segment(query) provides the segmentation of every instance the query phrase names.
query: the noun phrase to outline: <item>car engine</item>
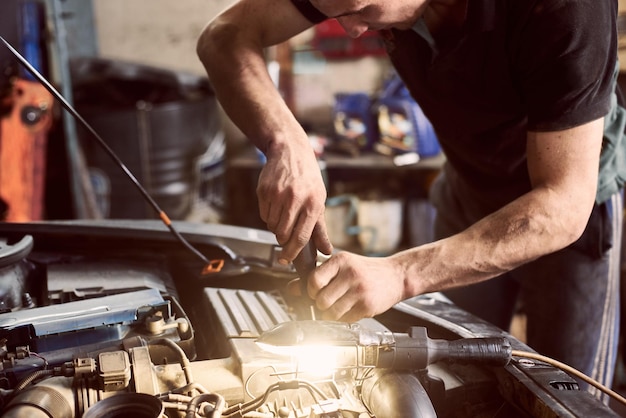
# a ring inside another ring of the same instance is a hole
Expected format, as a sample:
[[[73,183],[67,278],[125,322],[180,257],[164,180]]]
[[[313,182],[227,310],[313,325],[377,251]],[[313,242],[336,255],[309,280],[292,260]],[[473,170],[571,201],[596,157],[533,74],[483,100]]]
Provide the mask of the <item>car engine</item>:
[[[275,260],[279,247],[270,233],[247,228],[179,222],[177,228],[197,249],[221,266],[209,275],[199,274],[203,266],[157,222],[108,220],[0,224],[0,417],[159,417],[331,418],[336,417],[438,417],[618,416],[579,388],[575,379],[548,364],[510,358],[510,348],[532,351],[512,336],[472,316],[437,295],[427,295],[404,301],[383,315],[350,324],[306,320],[297,298],[285,291],[288,282],[297,277],[293,266],[282,266]],[[307,353],[307,363],[291,354],[268,351],[260,343],[282,326],[283,339],[297,341],[313,338],[313,329],[326,329],[330,344],[337,330],[358,337],[342,345],[342,363],[324,363],[326,357],[319,345]],[[452,350],[453,345],[456,355],[438,358],[438,349]],[[495,363],[483,354],[495,346]],[[473,354],[469,341],[483,344]],[[402,340],[410,344],[403,352]],[[379,338],[373,351],[371,341]]]

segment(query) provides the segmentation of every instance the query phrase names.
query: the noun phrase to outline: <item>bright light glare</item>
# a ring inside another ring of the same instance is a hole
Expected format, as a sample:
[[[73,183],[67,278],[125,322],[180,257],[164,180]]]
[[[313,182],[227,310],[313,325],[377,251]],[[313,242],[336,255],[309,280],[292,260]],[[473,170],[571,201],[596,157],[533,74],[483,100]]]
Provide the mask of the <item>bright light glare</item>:
[[[337,368],[341,347],[323,346],[317,347],[313,346],[307,347],[298,347],[293,356],[294,361],[297,363],[298,370],[302,372],[311,374],[318,377],[328,376],[333,374]]]
[[[357,347],[353,346],[312,345],[306,346],[274,346],[267,344],[256,342],[260,347],[269,352],[283,356],[289,357],[296,367],[299,372],[310,374],[316,377],[321,377],[330,376],[340,367],[357,367],[357,361],[356,355]]]

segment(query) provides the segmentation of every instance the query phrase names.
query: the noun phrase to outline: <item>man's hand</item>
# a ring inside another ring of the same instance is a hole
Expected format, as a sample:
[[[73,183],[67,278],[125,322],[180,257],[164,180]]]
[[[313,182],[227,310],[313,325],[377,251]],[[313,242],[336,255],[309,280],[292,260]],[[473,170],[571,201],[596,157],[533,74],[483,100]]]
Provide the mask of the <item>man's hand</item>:
[[[295,142],[286,145],[269,147],[266,151],[267,161],[261,172],[258,182],[257,194],[261,219],[266,223],[269,230],[275,234],[279,243],[283,247],[280,262],[287,263],[293,260],[311,238],[321,253],[328,254],[332,253],[332,246],[328,237],[324,217],[326,190],[317,160],[309,145]]]
[[[316,269],[308,278],[308,292],[315,301],[317,307],[323,312],[322,316],[326,319],[353,322],[365,317],[371,317],[384,312],[400,301],[409,296],[405,292],[404,275],[399,264],[395,263],[393,257],[368,257],[346,252],[341,252],[334,255]]]
[[[281,43],[311,27],[312,23],[300,13],[290,0],[239,0],[214,18],[203,31],[197,43],[197,53],[206,69],[220,103],[233,122],[267,156],[267,163],[261,172],[257,190],[261,218],[267,223],[268,229],[276,234],[278,242],[283,246],[281,261],[285,263],[292,261],[311,237],[318,250],[329,255],[332,248],[325,229],[324,208],[326,193],[319,167],[306,133],[284,101],[267,70],[265,51],[267,47]]]

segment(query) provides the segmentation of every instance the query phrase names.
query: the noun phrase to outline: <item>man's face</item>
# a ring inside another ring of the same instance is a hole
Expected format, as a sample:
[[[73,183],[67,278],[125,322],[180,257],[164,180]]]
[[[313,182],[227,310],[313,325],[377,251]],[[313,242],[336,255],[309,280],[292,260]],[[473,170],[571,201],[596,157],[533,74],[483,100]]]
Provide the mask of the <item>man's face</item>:
[[[422,14],[429,0],[311,0],[312,4],[324,14],[332,18],[336,18],[349,36],[356,38],[368,30],[377,30],[394,28],[401,29],[409,29]]]

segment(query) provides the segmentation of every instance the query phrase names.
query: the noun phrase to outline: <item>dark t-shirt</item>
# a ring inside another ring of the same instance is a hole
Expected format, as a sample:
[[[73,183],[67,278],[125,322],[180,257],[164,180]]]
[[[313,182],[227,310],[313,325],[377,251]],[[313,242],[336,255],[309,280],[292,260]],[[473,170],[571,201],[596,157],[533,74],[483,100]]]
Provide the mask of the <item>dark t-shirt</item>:
[[[392,62],[412,94],[434,126],[449,163],[447,170],[453,188],[467,198],[489,201],[487,212],[496,209],[530,189],[526,160],[526,134],[528,130],[551,131],[573,127],[609,114],[616,84],[617,36],[616,21],[617,5],[615,0],[469,0],[466,21],[459,35],[444,41],[438,38],[435,51],[423,37],[412,30],[391,30],[382,32]]]

